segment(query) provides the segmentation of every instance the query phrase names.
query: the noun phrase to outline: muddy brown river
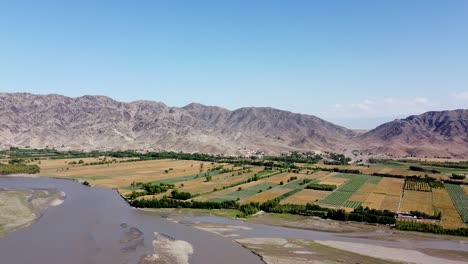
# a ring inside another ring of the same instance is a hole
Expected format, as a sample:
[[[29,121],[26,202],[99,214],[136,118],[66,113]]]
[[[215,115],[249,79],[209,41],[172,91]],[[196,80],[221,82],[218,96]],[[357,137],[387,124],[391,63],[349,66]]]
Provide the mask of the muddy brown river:
[[[16,264],[35,263],[150,263],[155,262],[143,262],[142,259],[153,254],[167,254],[169,245],[173,246],[172,253],[184,253],[191,244],[194,253],[189,255],[189,263],[198,264],[263,263],[256,255],[232,241],[232,239],[192,227],[192,223],[203,222],[248,227],[233,232],[237,238],[260,237],[295,238],[313,240],[329,240],[373,244],[391,247],[412,248],[427,248],[468,251],[467,244],[444,240],[422,241],[418,242],[378,241],[364,238],[350,237],[338,234],[247,223],[240,221],[214,217],[191,217],[179,223],[174,222],[155,214],[132,208],[113,190],[95,187],[86,187],[74,181],[46,178],[0,177],[0,188],[17,189],[56,189],[66,193],[66,199],[61,205],[49,208],[32,226],[12,232],[0,240],[0,263]],[[166,263],[176,263],[174,259],[168,258]],[[175,241],[186,241],[184,242],[170,244]],[[183,258],[177,260],[183,264]]]
[[[150,214],[131,208],[115,191],[102,188],[90,188],[73,181],[45,178],[38,178],[0,177],[0,187],[12,189],[57,189],[66,193],[66,199],[60,206],[48,208],[46,212],[37,221],[29,227],[15,231],[0,239],[0,263],[16,264],[51,263],[83,264],[106,263],[139,263],[143,256],[156,253],[154,249],[155,232],[173,239],[186,241],[192,245],[193,253],[190,258],[190,263],[198,264],[215,263],[233,264],[242,263],[263,263],[256,255],[232,241],[223,237],[185,225],[171,222],[161,217]]]

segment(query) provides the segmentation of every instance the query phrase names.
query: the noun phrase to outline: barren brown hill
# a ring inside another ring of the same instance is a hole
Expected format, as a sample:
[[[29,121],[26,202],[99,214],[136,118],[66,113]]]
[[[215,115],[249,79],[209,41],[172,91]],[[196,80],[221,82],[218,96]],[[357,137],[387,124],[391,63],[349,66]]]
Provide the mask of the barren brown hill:
[[[72,98],[59,95],[36,95],[24,93],[10,94],[0,94],[0,140],[3,147],[15,146],[22,147],[54,147],[62,149],[80,149],[84,150],[103,149],[131,149],[164,150],[232,154],[246,154],[251,151],[262,151],[268,153],[285,153],[291,150],[309,151],[314,150],[333,150],[347,143],[356,133],[351,130],[332,124],[314,116],[297,114],[271,108],[244,108],[232,111],[223,108],[192,104],[182,108],[170,107],[158,102],[142,101],[127,103],[119,102],[107,97],[99,96],[87,96]]]
[[[415,156],[444,157],[468,157],[468,110],[454,110],[452,111],[429,112],[419,115],[411,116],[405,119],[396,120],[382,125],[358,137],[363,147],[374,153],[387,153],[402,156],[410,155]]]
[[[348,129],[328,122],[315,116],[299,114],[272,108],[258,107],[248,107],[231,111],[220,107],[203,105],[194,103],[181,108],[167,106],[163,103],[148,101],[138,101],[129,103],[119,102],[105,96],[85,96],[74,98],[57,95],[37,95],[25,93],[0,93],[0,147],[24,147],[90,150],[100,149],[115,150],[134,149],[141,150],[165,150],[235,155],[244,155],[259,152],[270,154],[287,153],[292,150],[303,151],[322,151],[365,150],[377,154],[383,154],[450,157],[468,157],[468,110],[429,112],[424,114],[390,122],[365,133]]]

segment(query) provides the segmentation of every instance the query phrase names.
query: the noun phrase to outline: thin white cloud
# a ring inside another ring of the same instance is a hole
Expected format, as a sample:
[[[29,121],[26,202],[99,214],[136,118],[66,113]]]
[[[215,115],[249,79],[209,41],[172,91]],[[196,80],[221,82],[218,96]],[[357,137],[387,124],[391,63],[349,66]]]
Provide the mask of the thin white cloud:
[[[353,108],[356,108],[362,110],[366,110],[366,111],[371,109],[372,108],[368,105],[364,103],[359,103],[355,104],[351,104],[352,109]]]
[[[468,91],[464,91],[462,92],[454,93],[453,92],[451,96],[455,99],[460,100],[468,100]]]
[[[337,103],[322,116],[326,117],[355,118],[371,118],[395,116],[405,116],[422,113],[433,110],[442,110],[440,105],[425,97],[402,98],[389,97],[381,99],[364,99],[358,102],[346,104],[341,104]]]
[[[428,104],[429,102],[429,100],[427,98],[423,97],[417,97],[413,99],[413,102],[419,104]]]

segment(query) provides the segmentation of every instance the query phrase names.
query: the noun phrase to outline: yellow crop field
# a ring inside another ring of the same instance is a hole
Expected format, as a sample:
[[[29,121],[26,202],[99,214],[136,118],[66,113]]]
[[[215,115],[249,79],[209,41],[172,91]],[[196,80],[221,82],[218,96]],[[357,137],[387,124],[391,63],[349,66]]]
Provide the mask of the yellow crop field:
[[[426,192],[412,191],[406,190],[403,197],[400,210],[402,212],[418,211],[423,212],[430,215],[434,214],[433,205],[433,198],[431,192]]]
[[[267,190],[244,199],[239,202],[242,203],[257,202],[262,203],[271,200],[288,192],[292,190],[291,189],[285,188],[272,188],[274,189]]]
[[[248,188],[256,185],[260,183],[257,181],[252,181],[254,182],[247,183],[229,188],[215,192],[210,193],[196,197],[194,200],[201,201],[205,201],[216,198],[220,197],[238,190],[239,187],[243,189],[247,189]]]
[[[319,171],[309,175],[309,177],[316,179],[324,178],[328,177],[332,177],[336,175],[337,173],[330,172],[324,171]]]
[[[307,178],[305,177],[308,176],[303,174],[285,173],[280,173],[282,174],[275,175],[271,177],[267,178],[261,181],[264,182],[276,184],[280,184],[280,182],[283,182],[285,185],[291,177],[296,177],[299,179]]]
[[[397,196],[386,195],[381,204],[379,208],[379,209],[384,210],[389,210],[393,212],[397,212],[398,208],[399,200],[400,202],[400,198],[401,197]]]
[[[387,195],[400,196],[403,187],[404,181],[404,179],[392,178],[382,178],[382,179],[375,189],[374,193],[386,194]]]
[[[441,225],[445,228],[459,228],[466,227],[465,223],[464,223],[454,205],[446,189],[438,188],[432,189],[434,207],[436,207],[442,214]]]
[[[372,192],[362,204],[363,207],[367,207],[376,209],[380,209],[382,203],[385,198],[385,194],[373,193]]]
[[[365,183],[359,190],[354,193],[353,194],[349,199],[349,201],[364,202],[365,202],[369,195],[373,192],[377,185],[375,184],[369,183]]]
[[[463,187],[465,194],[467,194],[468,196],[468,185],[463,185]]]
[[[91,165],[87,166],[77,165],[69,165],[68,170],[58,172],[53,169],[59,162],[65,164],[64,160],[53,160],[53,164],[45,161],[41,161],[41,174],[49,176],[54,176],[84,180],[86,180],[93,185],[115,188],[129,186],[133,181],[138,182],[147,182],[173,178],[190,175],[194,175],[200,172],[200,164],[203,164],[203,170],[206,171],[211,167],[219,165],[206,162],[179,160],[158,160],[118,163],[102,165]],[[224,167],[232,167],[230,164]]]
[[[327,175],[326,177],[318,179],[320,180],[319,183],[321,184],[336,185],[338,187],[345,183],[348,180],[344,178],[339,178],[333,177],[337,174],[330,176]]]
[[[71,169],[77,167],[83,167],[83,165],[76,164],[76,165],[69,164],[74,162],[77,163],[81,160],[85,163],[98,162],[102,162],[104,158],[75,158],[71,159],[49,159],[31,162],[33,164],[40,166],[42,175],[58,176],[62,174],[67,168]],[[129,159],[127,158],[117,158],[105,157],[107,161],[111,161],[115,159],[117,161],[121,161]]]
[[[238,176],[238,172],[231,172],[213,176],[212,180],[208,182],[206,180],[204,177],[199,177],[201,178],[186,181],[179,183],[184,185],[178,190],[182,191],[187,192],[194,194],[211,192],[214,189],[221,189],[225,186],[227,186],[247,180],[252,177],[261,170],[264,168],[256,167],[251,169],[252,171],[249,173],[244,173]]]
[[[299,204],[304,205],[308,203],[313,203],[331,194],[331,191],[323,191],[319,190],[305,189],[281,201],[281,204]]]

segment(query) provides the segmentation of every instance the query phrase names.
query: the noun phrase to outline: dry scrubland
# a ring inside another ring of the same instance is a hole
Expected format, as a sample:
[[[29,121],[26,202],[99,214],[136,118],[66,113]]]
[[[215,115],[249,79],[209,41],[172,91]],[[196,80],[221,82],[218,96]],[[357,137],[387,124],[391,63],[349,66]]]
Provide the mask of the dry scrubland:
[[[118,189],[124,196],[136,189],[129,186],[134,182],[173,183],[180,192],[188,192],[197,196],[192,199],[199,201],[214,201],[235,200],[242,204],[250,202],[263,202],[282,196],[281,204],[299,204],[316,203],[324,207],[340,208],[350,211],[359,206],[377,209],[403,212],[418,211],[431,215],[442,211],[441,224],[447,228],[467,227],[460,215],[460,207],[464,203],[459,201],[457,206],[453,201],[447,190],[431,188],[426,184],[415,184],[411,182],[405,186],[405,179],[369,176],[373,173],[381,173],[405,175],[422,175],[426,174],[399,168],[376,166],[338,166],[316,165],[320,167],[350,169],[360,169],[365,175],[358,175],[321,171],[302,170],[298,173],[277,170],[271,171],[263,171],[263,167],[248,166],[243,168],[227,164],[218,164],[207,162],[179,160],[159,160],[127,162],[123,159],[118,159],[116,163],[100,165],[71,165],[71,161],[77,163],[80,159],[68,159],[66,160],[42,160],[39,165],[43,175],[77,179],[81,181],[87,181],[94,185]],[[333,185],[337,188],[333,191],[306,189],[308,183],[303,184],[304,178],[314,183]],[[205,177],[205,173],[220,165],[233,171],[222,173],[214,173],[210,182]],[[165,193],[138,198],[160,198],[172,195],[170,190]],[[87,158],[82,159],[84,163],[99,162],[104,159]],[[466,185],[459,189],[462,196],[467,194],[468,188]],[[261,178],[255,181],[246,182],[256,175]],[[447,176],[443,174],[436,177],[441,178]]]

